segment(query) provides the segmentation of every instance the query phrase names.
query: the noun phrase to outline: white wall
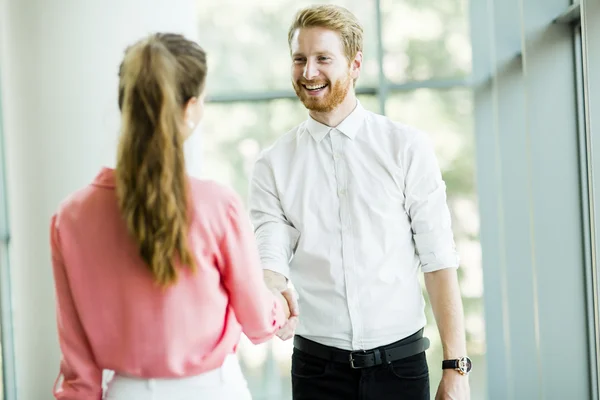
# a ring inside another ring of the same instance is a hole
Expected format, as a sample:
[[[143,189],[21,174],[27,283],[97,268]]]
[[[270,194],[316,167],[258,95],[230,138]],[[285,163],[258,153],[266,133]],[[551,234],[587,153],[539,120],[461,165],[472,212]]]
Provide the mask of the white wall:
[[[48,241],[49,218],[59,202],[70,192],[90,182],[102,165],[113,165],[118,128],[117,89],[117,71],[125,46],[152,31],[167,30],[183,33],[196,39],[196,3],[192,0],[0,0],[0,64],[8,188],[8,195],[12,240],[10,248],[11,258],[17,386],[19,400],[51,399],[51,389],[57,374],[60,355],[56,335],[54,298]]]

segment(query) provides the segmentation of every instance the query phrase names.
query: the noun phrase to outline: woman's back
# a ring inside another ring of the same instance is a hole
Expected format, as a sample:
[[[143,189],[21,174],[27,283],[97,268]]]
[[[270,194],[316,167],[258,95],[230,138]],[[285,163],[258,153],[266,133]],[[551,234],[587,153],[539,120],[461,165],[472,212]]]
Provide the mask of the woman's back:
[[[59,330],[64,360],[61,369],[66,382],[72,376],[71,385],[81,385],[96,392],[99,388],[101,369],[111,369],[121,374],[145,378],[193,376],[219,367],[227,355],[234,352],[242,330],[256,343],[269,339],[284,322],[283,309],[263,284],[252,232],[238,197],[232,191],[212,182],[189,179],[188,247],[196,263],[195,271],[175,263],[178,279],[174,284],[165,287],[158,284],[140,254],[137,244],[130,234],[119,209],[115,185],[115,170],[104,168],[92,183],[65,200],[52,220],[51,233],[53,261],[58,301]]]

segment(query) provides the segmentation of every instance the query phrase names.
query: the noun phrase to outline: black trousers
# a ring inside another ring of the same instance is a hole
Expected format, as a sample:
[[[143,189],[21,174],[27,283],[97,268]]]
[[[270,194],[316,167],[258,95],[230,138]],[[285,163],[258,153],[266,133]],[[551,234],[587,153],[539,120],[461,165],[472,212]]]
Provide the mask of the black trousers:
[[[430,400],[429,375],[425,352],[386,364],[381,364],[373,367],[360,369],[352,369],[349,363],[334,362],[318,358],[294,348],[292,358],[292,366],[291,370],[293,399],[300,400]]]

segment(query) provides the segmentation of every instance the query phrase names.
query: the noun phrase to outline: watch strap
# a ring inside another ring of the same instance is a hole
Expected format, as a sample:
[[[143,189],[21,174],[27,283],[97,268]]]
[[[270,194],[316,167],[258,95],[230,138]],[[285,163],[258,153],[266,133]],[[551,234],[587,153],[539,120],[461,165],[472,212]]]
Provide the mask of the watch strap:
[[[451,360],[443,360],[442,363],[442,369],[458,369],[459,359],[453,359]]]
[[[442,369],[452,369],[458,371],[462,375],[468,375],[472,368],[472,363],[469,357],[462,357],[458,359],[444,360],[442,362]]]

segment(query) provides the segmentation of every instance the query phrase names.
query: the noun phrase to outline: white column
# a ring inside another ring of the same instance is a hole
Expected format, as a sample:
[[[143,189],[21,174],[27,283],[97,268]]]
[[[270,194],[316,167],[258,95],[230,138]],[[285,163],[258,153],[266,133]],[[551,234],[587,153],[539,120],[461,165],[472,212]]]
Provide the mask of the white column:
[[[102,165],[114,165],[118,131],[117,72],[125,47],[150,32],[162,30],[182,33],[196,40],[196,2],[192,0],[0,0],[0,65],[6,153],[9,210],[12,239],[10,248],[14,310],[14,329],[17,389],[19,400],[50,399],[52,386],[57,374],[60,354],[56,334],[54,293],[48,241],[49,218],[59,203],[68,193],[89,183]]]
[[[591,222],[590,227],[594,235],[595,240],[591,245],[596,255],[595,262],[592,266],[595,272],[595,279],[591,281],[596,285],[593,289],[592,297],[597,307],[600,294],[600,287],[598,263],[600,251],[600,2],[596,0],[582,0],[582,20],[583,52],[585,68],[586,98],[585,104],[586,110],[586,119],[585,123],[589,140],[588,153],[584,155],[591,166],[589,191],[591,195],[589,199],[592,210],[590,217]],[[600,328],[597,315],[590,322],[590,335],[594,337],[595,354],[591,352],[590,357],[595,363],[592,379],[595,385],[592,399],[600,399],[600,384]]]

